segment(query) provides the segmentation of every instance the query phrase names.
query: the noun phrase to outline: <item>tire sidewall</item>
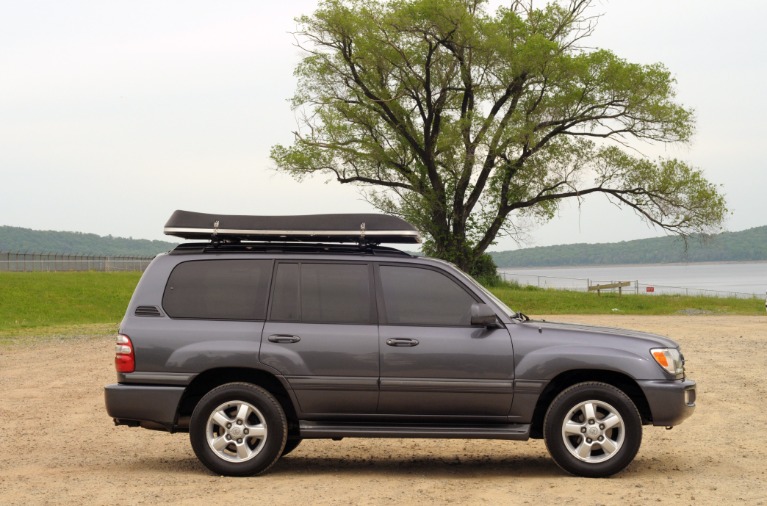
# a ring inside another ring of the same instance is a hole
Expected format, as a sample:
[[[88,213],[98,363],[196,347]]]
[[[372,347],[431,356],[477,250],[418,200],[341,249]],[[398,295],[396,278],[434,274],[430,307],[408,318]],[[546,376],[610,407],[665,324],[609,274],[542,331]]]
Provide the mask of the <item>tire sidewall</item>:
[[[286,442],[285,446],[282,452],[282,456],[288,455],[290,453],[298,447],[303,440],[299,438],[292,438],[294,439],[289,438]]]
[[[588,477],[607,477],[622,471],[631,463],[638,451],[642,441],[642,421],[636,406],[624,392],[610,385],[596,382],[577,384],[561,392],[550,405],[544,420],[544,437],[547,448],[555,462],[564,470],[574,475]],[[568,451],[562,436],[562,426],[569,411],[579,403],[590,400],[606,402],[616,409],[622,418],[625,434],[623,444],[616,454],[607,461],[596,463],[589,463],[579,460]]]
[[[287,421],[281,405],[271,394],[262,388],[248,383],[231,383],[217,387],[206,394],[196,406],[190,420],[190,442],[197,457],[209,470],[217,474],[231,476],[250,476],[262,473],[271,467],[281,456],[285,445],[287,434]],[[263,447],[259,453],[251,459],[244,462],[231,462],[221,459],[210,447],[207,440],[207,423],[212,411],[229,401],[242,401],[253,405],[262,414],[267,430],[267,436]]]

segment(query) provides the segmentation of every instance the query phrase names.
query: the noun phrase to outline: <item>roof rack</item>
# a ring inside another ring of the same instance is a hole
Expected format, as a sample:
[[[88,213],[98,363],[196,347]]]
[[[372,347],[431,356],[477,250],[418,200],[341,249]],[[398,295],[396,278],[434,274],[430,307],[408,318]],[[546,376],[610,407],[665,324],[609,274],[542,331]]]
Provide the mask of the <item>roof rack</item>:
[[[272,242],[318,242],[372,244],[389,243],[412,244],[420,243],[420,234],[412,225],[398,217],[379,214],[332,214],[276,216],[220,215],[177,210],[166,223],[164,230],[165,234],[192,240],[209,240],[214,243],[236,243],[243,241]]]
[[[399,257],[414,257],[411,253],[394,248],[370,244],[361,245],[355,244],[291,242],[287,243],[269,242],[222,243],[218,244],[207,242],[181,243],[170,252],[174,255],[193,254],[214,252],[218,254],[227,253],[276,253],[297,254],[314,253],[340,255],[357,255],[362,254],[374,256]]]

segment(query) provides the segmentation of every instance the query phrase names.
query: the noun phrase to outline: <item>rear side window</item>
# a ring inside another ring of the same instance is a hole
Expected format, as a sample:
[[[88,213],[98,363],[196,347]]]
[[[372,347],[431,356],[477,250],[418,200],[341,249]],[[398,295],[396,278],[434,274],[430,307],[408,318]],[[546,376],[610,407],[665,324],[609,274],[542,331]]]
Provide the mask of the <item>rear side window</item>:
[[[309,323],[334,323],[365,324],[373,322],[369,271],[368,264],[298,263],[282,263],[277,266],[270,319],[277,321],[299,321]]]
[[[452,279],[441,273],[430,269],[394,266],[380,266],[381,284],[386,312],[387,324],[401,325],[469,326],[471,319],[471,305],[476,301],[468,292]]]
[[[184,262],[175,267],[169,278],[163,298],[163,307],[168,315],[173,318],[214,319],[223,320],[265,320],[267,298],[272,268],[272,260],[205,260]]]

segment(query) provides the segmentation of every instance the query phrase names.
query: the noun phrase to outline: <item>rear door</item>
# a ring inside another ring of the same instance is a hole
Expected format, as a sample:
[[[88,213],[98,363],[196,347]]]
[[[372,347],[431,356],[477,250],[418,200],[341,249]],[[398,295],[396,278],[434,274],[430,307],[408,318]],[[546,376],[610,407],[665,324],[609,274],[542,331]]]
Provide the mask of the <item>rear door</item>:
[[[377,267],[379,290],[381,368],[379,414],[410,416],[432,416],[484,418],[505,417],[510,409],[513,390],[513,355],[510,335],[505,328],[491,329],[470,326],[471,305],[480,300],[455,278],[440,270],[424,266],[383,264]]]
[[[332,416],[346,413],[363,414],[374,414],[377,406],[379,365],[377,318],[372,285],[372,267],[367,263],[339,262],[283,261],[276,266],[268,318],[263,333],[260,360],[283,374],[292,387],[304,415]]]

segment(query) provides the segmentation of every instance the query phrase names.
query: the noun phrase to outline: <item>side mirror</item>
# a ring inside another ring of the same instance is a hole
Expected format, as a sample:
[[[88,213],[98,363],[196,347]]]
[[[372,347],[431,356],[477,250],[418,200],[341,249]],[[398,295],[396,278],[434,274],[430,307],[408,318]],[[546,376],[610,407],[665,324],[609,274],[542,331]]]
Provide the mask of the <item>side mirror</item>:
[[[490,306],[486,304],[474,303],[471,307],[471,326],[482,326],[488,328],[496,328],[500,327],[500,323],[495,313]]]

